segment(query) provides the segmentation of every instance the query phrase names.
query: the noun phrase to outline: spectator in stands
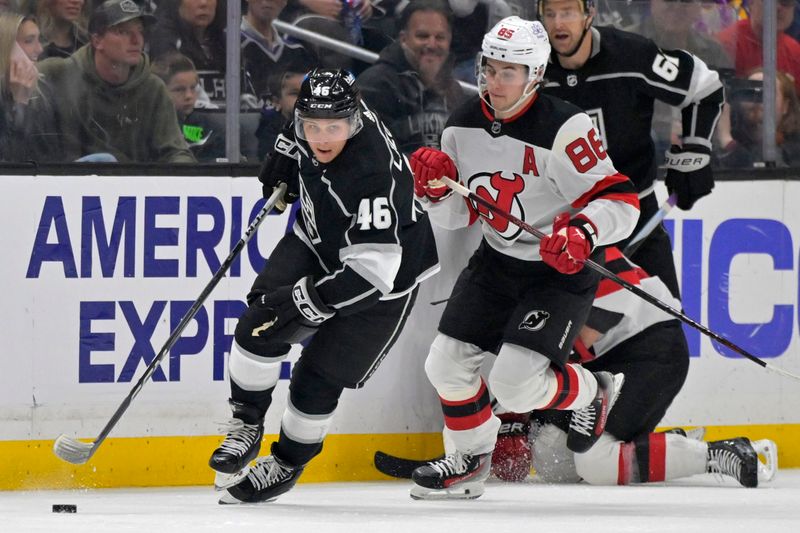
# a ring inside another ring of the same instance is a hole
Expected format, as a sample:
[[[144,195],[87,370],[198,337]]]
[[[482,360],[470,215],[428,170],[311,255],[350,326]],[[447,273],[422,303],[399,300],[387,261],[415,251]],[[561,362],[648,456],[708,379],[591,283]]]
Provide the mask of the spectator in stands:
[[[310,70],[316,61],[312,54],[302,45],[290,40],[285,40],[271,25],[286,5],[286,0],[247,0],[247,11],[241,22],[241,43],[242,65],[246,75],[241,91],[251,93],[264,103],[269,92],[268,79],[276,74],[279,78],[290,64],[305,64],[304,72]]]
[[[90,42],[68,58],[51,58],[40,62],[42,98],[33,100],[31,111],[35,111],[38,125],[33,145],[41,150],[37,159],[41,161],[70,161],[98,154],[109,154],[119,162],[195,162],[179,129],[172,103],[164,85],[150,70],[149,60],[144,53],[144,27],[152,22],[153,16],[144,13],[133,0],[108,0],[95,10],[89,22]],[[40,101],[52,105],[52,112],[39,105]]]
[[[31,20],[11,11],[0,14],[0,161],[22,161],[28,159],[28,146],[25,135],[29,118],[28,106],[31,99],[36,93],[38,78],[38,72],[33,54],[24,50],[19,41],[26,35],[25,25]]]
[[[757,89],[744,87],[738,90],[732,90],[728,98],[731,104],[731,118],[733,141],[720,157],[719,165],[730,168],[746,168],[763,161],[762,147],[763,131],[763,108],[760,85]],[[779,71],[776,78],[776,122],[777,166],[786,167],[800,167],[800,104],[795,86],[796,80],[786,73]],[[747,78],[758,82],[763,81],[763,72],[759,67]]]
[[[225,143],[224,132],[217,131],[202,111],[196,111],[195,107],[198,97],[199,79],[195,66],[189,58],[177,52],[169,52],[153,62],[151,70],[164,82],[175,109],[177,117],[183,136],[196,159],[200,162],[215,162],[219,159],[225,157]]]
[[[68,57],[78,49],[88,42],[87,26],[91,4],[85,0],[39,0],[36,9],[37,18],[41,27],[42,36],[46,43],[40,59],[45,59],[51,57]]]
[[[36,63],[42,54],[43,50],[40,31],[36,18],[32,16],[25,16],[19,24],[16,35],[16,41],[22,49],[25,54],[32,62]]]
[[[475,58],[480,50],[484,34],[500,20],[512,14],[511,8],[505,0],[449,0],[449,5],[454,15],[453,34],[451,50],[455,60],[454,74],[456,78],[469,83],[475,83]]]
[[[398,41],[390,45],[383,50],[377,63],[363,72],[357,80],[363,99],[377,111],[390,128],[401,151],[409,154],[421,146],[438,147],[442,131],[451,111],[463,101],[466,96],[463,90],[453,76],[450,55],[452,17],[447,5],[439,0],[412,0],[403,11],[399,23],[401,29]]]
[[[340,27],[344,29],[345,41],[358,46],[364,45],[364,38],[361,26],[373,15],[373,5],[376,0],[289,0],[284,19],[304,27],[306,19],[314,19],[320,17],[336,21]]]
[[[151,58],[155,60],[168,52],[177,51],[190,58],[197,68],[203,91],[198,98],[208,100],[217,105],[225,105],[225,64],[226,60],[225,25],[225,2],[214,0],[160,0],[156,14],[158,21],[153,30],[149,49]]]
[[[255,134],[258,140],[258,149],[257,153],[259,160],[263,160],[274,146],[277,137],[287,120],[291,118],[295,103],[299,94],[302,82],[308,70],[301,67],[290,66],[286,71],[272,75],[270,79],[270,88],[268,102],[264,105]]]
[[[749,0],[749,19],[742,20],[720,32],[717,37],[735,63],[735,69],[737,77],[744,77],[755,68],[762,66],[762,56],[763,0]],[[785,33],[793,22],[796,0],[777,0],[777,68],[792,75],[795,81],[796,88],[800,91],[800,43]]]
[[[695,30],[695,26],[701,18],[702,0],[650,0],[650,16],[642,21],[633,31],[651,39],[660,47],[664,49],[683,49],[699,57],[712,69],[727,68],[733,68],[733,62],[719,42],[706,34]]]

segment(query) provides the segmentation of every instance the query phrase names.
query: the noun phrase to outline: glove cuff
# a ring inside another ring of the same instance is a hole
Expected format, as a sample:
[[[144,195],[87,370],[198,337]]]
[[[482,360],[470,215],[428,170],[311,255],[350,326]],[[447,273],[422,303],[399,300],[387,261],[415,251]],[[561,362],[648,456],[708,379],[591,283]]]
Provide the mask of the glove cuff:
[[[667,151],[664,166],[668,169],[670,169],[685,173],[693,172],[701,169],[709,165],[711,157],[710,152],[707,148],[699,145],[687,145],[682,148],[674,146]]]
[[[581,216],[579,216],[571,220],[570,219],[568,226],[575,227],[581,230],[586,238],[590,246],[590,251],[594,249],[598,239],[597,230],[590,220]]]
[[[306,276],[298,281],[294,286],[292,290],[292,298],[295,305],[303,317],[310,323],[317,325],[334,316],[335,312],[324,303],[317,292],[310,276]]]

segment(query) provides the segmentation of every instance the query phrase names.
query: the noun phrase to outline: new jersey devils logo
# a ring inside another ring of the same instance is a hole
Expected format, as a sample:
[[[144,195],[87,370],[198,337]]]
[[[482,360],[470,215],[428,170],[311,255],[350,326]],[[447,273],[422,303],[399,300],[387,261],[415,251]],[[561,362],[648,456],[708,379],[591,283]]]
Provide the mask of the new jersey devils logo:
[[[469,180],[469,188],[481,197],[493,203],[503,210],[510,213],[523,221],[526,217],[521,202],[518,196],[525,188],[525,183],[523,177],[513,172],[508,176],[504,176],[501,170],[493,173],[482,173],[472,176]],[[514,240],[522,231],[518,226],[511,224],[508,220],[493,213],[486,207],[470,201],[469,204],[474,213],[484,218],[487,223],[505,240]]]
[[[527,313],[517,328],[521,330],[523,329],[531,331],[540,331],[545,325],[547,320],[550,316],[549,312],[541,310],[534,310]]]

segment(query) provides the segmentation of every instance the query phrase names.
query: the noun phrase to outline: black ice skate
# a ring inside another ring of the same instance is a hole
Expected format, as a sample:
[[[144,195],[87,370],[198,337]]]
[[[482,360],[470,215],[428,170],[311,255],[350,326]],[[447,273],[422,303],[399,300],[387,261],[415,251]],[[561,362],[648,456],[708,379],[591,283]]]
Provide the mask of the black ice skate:
[[[259,410],[251,405],[231,399],[229,402],[234,416],[224,425],[222,430],[227,432],[225,439],[213,453],[209,461],[209,466],[216,471],[215,486],[217,490],[223,490],[239,482],[247,473],[246,467],[259,453],[263,436],[263,417]]]
[[[438,460],[419,467],[412,474],[412,478],[415,483],[410,492],[411,499],[474,499],[480,497],[484,491],[484,481],[488,478],[491,468],[491,453],[475,455],[465,454],[457,451]]]
[[[219,501],[220,504],[228,504],[270,502],[275,500],[281,495],[293,488],[305,467],[289,465],[274,455],[275,444],[272,449],[273,454],[259,459],[249,470],[246,476],[237,484],[228,488],[226,492]]]
[[[603,433],[609,413],[618,396],[624,382],[624,375],[620,373],[613,375],[609,372],[595,372],[594,375],[597,381],[597,392],[595,397],[587,406],[572,413],[567,439],[567,448],[576,453],[583,453],[589,450]]]
[[[731,439],[711,442],[708,443],[707,466],[707,472],[721,474],[734,477],[742,486],[752,488],[757,487],[759,466],[758,456],[750,440],[745,437],[740,437]]]

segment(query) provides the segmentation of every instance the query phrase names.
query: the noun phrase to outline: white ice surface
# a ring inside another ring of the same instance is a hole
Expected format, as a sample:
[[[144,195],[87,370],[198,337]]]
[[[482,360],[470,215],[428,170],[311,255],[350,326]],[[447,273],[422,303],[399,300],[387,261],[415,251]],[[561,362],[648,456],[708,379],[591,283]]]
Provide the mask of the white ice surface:
[[[408,482],[301,484],[272,504],[229,506],[217,505],[217,493],[203,487],[179,488],[14,492],[0,492],[0,533],[52,532],[139,532],[195,533],[204,532],[248,533],[263,532],[288,533],[420,532],[453,533],[578,532],[582,533],[659,532],[746,533],[800,532],[800,470],[782,470],[774,481],[757,489],[742,489],[734,481],[721,482],[710,474],[677,482],[630,487],[593,487],[585,485],[504,484],[490,483],[481,499],[470,501],[413,501],[408,497]],[[50,511],[54,503],[77,504],[78,514],[57,514]]]

